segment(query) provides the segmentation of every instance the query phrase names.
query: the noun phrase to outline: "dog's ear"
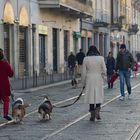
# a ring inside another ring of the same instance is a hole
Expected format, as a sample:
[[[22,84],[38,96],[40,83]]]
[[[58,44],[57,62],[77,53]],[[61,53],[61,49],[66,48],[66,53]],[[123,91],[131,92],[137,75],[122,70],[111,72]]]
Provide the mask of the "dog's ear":
[[[24,105],[18,105],[17,109],[18,108],[19,109],[23,109],[24,107]]]
[[[30,107],[32,105],[30,104],[26,103],[22,106],[24,106],[24,108]]]
[[[45,94],[44,98],[48,99],[48,96],[46,95]]]

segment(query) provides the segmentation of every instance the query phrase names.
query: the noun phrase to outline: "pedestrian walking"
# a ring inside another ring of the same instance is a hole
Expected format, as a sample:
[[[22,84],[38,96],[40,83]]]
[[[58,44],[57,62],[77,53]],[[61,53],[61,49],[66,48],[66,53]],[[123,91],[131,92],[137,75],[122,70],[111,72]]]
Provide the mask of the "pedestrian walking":
[[[135,59],[134,63],[133,71],[134,75],[135,78],[138,71],[138,64],[136,60]]]
[[[120,89],[121,95],[120,100],[124,100],[125,98],[124,88],[124,84],[126,83],[128,94],[128,98],[130,97],[131,93],[131,85],[130,81],[131,71],[133,69],[134,61],[132,54],[126,49],[126,45],[125,44],[121,44],[120,49],[120,50],[117,55],[116,66],[116,71],[119,71],[120,85]]]
[[[70,52],[70,55],[68,57],[68,62],[69,74],[71,77],[72,78],[73,78],[75,74],[76,60],[76,56],[72,53],[74,52]]]
[[[107,57],[106,64],[107,72],[107,76],[108,88],[113,88],[113,82],[111,82],[111,79],[114,73],[115,69],[115,60],[113,56],[112,52],[109,52]]]
[[[1,48],[0,51],[0,100],[2,100],[3,104],[3,117],[7,120],[9,121],[13,119],[9,116],[9,104],[10,100],[9,96],[11,95],[10,88],[9,76],[10,77],[12,77],[14,72],[13,71],[10,65],[9,64],[4,58],[3,50]]]
[[[95,121],[95,117],[98,121],[99,120],[101,119],[100,114],[101,105],[103,102],[104,96],[103,81],[103,77],[106,73],[106,66],[104,60],[104,59],[100,54],[96,47],[92,45],[89,49],[87,54],[89,54],[84,58],[83,62],[82,71],[82,75],[81,75],[83,87],[85,87],[85,103],[88,103],[89,105],[89,111],[91,115],[90,120],[91,121]]]
[[[81,50],[76,54],[77,65],[78,64],[77,68],[77,72],[80,76],[81,72],[81,68],[83,63],[83,58],[84,60],[85,55],[83,51],[83,49],[79,49]]]

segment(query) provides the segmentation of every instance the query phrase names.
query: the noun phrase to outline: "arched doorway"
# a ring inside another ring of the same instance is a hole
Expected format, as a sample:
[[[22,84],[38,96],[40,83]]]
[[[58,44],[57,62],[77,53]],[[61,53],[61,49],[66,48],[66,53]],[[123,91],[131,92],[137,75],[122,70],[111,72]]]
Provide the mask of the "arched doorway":
[[[6,58],[9,63],[12,63],[12,57],[15,55],[12,53],[14,48],[13,43],[13,39],[14,41],[13,37],[14,29],[13,30],[14,18],[14,13],[12,5],[9,1],[7,2],[6,3],[4,7],[3,22],[3,31],[4,37],[3,35],[4,39],[4,50],[5,56]]]
[[[19,76],[21,77],[27,75],[28,75],[29,70],[28,67],[28,28],[29,22],[28,13],[25,7],[23,6],[20,11],[19,20],[19,32],[18,36],[19,40],[19,63],[18,67],[19,71]]]

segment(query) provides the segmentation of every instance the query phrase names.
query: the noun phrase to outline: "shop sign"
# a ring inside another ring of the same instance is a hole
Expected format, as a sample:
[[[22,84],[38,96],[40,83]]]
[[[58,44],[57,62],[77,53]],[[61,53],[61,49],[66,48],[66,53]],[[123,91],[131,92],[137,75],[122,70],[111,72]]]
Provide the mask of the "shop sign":
[[[47,35],[48,33],[48,27],[43,25],[38,25],[38,30],[39,34],[42,34]]]
[[[81,33],[79,32],[73,32],[73,36],[76,38],[80,38],[81,37]]]

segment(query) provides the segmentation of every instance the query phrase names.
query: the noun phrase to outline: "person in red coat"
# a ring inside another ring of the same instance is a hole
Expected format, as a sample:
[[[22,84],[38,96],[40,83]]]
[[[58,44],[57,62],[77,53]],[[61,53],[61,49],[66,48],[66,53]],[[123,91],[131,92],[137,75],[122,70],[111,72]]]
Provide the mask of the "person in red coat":
[[[13,70],[9,64],[5,59],[4,61],[4,56],[3,51],[0,47],[0,100],[2,100],[3,104],[3,117],[7,120],[9,121],[13,119],[8,115],[9,113],[9,106],[10,98],[9,98],[11,93],[10,90],[10,86],[9,77],[12,77],[14,73]]]

